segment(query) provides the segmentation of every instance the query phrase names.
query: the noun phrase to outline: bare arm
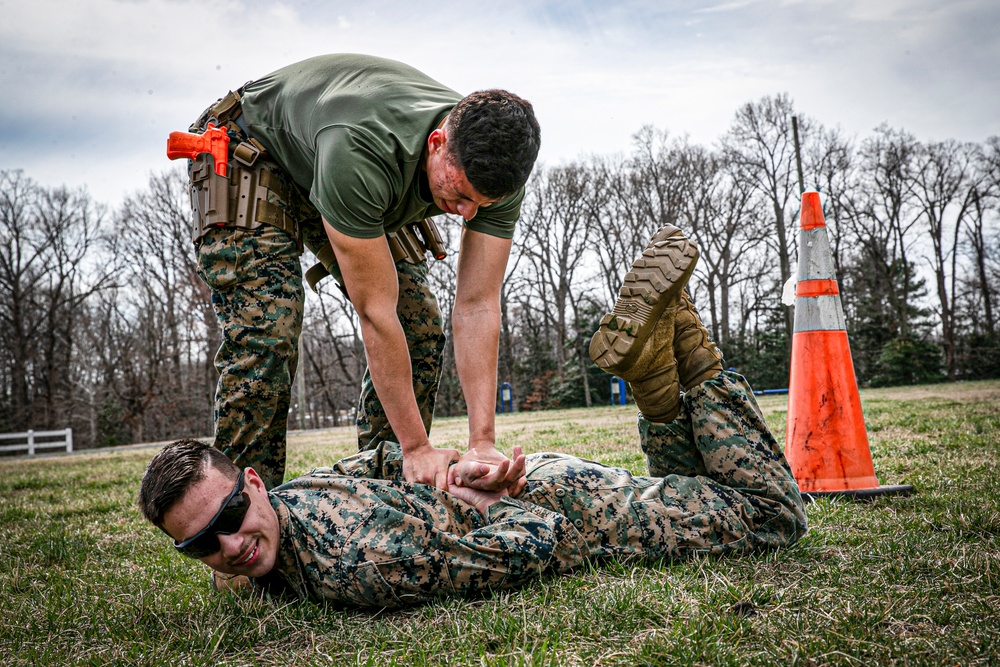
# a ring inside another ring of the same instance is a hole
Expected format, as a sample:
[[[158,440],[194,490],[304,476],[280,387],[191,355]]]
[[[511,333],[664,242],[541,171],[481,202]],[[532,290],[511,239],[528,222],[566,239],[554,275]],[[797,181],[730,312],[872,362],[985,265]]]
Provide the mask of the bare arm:
[[[442,489],[447,487],[447,470],[450,462],[459,459],[455,449],[434,449],[429,443],[413,391],[410,359],[404,333],[396,312],[398,289],[398,280],[391,254],[384,236],[371,239],[354,238],[337,231],[324,220],[324,226],[335,252],[351,301],[359,315],[369,369],[374,385],[402,449],[404,478],[408,481],[430,484]]]
[[[495,404],[500,323],[500,292],[512,241],[465,229],[462,236],[458,265],[456,301],[453,311],[452,326],[456,367],[468,409],[469,425],[469,452],[462,459],[498,465],[507,460],[495,447]],[[497,469],[475,482],[478,488],[495,490],[505,488],[515,493],[523,486],[523,469],[508,465]]]

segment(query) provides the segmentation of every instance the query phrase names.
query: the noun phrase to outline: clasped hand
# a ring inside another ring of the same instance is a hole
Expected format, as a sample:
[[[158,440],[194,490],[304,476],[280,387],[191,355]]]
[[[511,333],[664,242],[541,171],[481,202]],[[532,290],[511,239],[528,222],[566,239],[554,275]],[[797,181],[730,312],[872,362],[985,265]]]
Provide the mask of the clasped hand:
[[[404,477],[407,481],[432,485],[444,490],[452,490],[456,488],[466,488],[505,495],[518,495],[526,485],[524,456],[520,447],[515,447],[513,460],[507,458],[494,447],[472,448],[462,456],[454,449],[433,447],[428,445],[404,453],[403,468]]]
[[[485,516],[490,506],[505,496],[511,495],[516,496],[523,490],[527,483],[525,475],[525,458],[520,446],[515,446],[512,459],[500,456],[502,460],[497,462],[491,457],[484,458],[481,454],[473,456],[477,452],[471,451],[458,462],[449,469],[448,479],[449,483],[448,491],[477,508],[479,512]]]

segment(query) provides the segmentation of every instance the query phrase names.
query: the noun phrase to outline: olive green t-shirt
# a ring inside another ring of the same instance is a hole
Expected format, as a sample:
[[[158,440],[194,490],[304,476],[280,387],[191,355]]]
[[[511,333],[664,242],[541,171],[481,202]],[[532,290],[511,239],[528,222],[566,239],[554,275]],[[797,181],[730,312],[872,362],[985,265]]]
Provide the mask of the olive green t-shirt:
[[[357,54],[338,54],[315,57],[280,69],[246,86],[242,106],[249,131],[292,176],[324,218],[340,232],[356,238],[374,238],[443,211],[433,204],[422,162],[428,136],[448,114],[462,96],[411,67],[392,60]],[[511,238],[523,196],[523,189],[508,199],[480,209],[475,218],[465,224],[471,229],[502,238]]]

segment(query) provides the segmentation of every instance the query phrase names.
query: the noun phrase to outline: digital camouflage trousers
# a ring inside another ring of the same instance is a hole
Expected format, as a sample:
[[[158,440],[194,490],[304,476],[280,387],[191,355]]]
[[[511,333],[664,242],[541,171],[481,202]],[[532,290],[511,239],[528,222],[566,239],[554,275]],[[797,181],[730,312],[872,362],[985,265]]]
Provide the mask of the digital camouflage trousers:
[[[292,386],[298,363],[299,340],[303,318],[304,290],[297,242],[283,231],[265,224],[254,229],[212,228],[196,243],[200,277],[211,288],[212,301],[222,332],[222,342],[214,361],[220,375],[215,398],[215,444],[240,467],[251,466],[259,473],[269,489],[282,483],[285,469],[287,420]],[[397,311],[409,347],[415,394],[425,427],[429,434],[439,380],[445,339],[439,305],[427,282],[427,262],[413,264],[402,261],[395,264],[400,284]],[[358,405],[357,418],[360,450],[370,447],[375,439],[396,439],[366,369]],[[326,240],[318,220],[302,226],[305,245],[315,250]]]
[[[718,553],[784,546],[795,542],[807,529],[803,500],[780,446],[776,442],[744,377],[725,371],[683,395],[681,415],[669,425],[654,424],[639,416],[640,445],[650,461],[650,477],[633,476],[629,471],[553,454],[541,459],[529,457],[529,493],[518,497],[561,513],[572,520],[590,547],[591,555],[632,554],[653,558],[682,556],[691,553]]]
[[[727,371],[684,394],[680,416],[669,425],[654,424],[639,416],[639,440],[651,463],[651,476],[636,476],[629,471],[557,453],[534,453],[527,456],[528,489],[516,498],[558,513],[570,519],[587,556],[630,555],[657,558],[775,548],[792,544],[808,530],[802,497],[781,448],[774,438],[744,377]],[[389,443],[338,462],[335,472],[354,477],[402,480],[401,455],[397,444]],[[574,567],[579,554],[567,549],[557,560],[556,571]],[[529,540],[520,548],[531,548]]]

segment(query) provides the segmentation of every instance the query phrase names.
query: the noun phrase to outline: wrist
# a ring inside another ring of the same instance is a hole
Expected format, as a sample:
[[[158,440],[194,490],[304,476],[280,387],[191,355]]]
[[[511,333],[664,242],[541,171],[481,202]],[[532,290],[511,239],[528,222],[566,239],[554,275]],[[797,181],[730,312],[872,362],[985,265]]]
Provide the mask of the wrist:
[[[486,452],[495,451],[497,448],[494,440],[490,439],[470,439],[468,447],[469,451],[475,451]]]
[[[424,438],[422,441],[404,443],[400,443],[401,450],[404,457],[405,457],[409,454],[417,453],[421,451],[432,447],[428,439]]]

